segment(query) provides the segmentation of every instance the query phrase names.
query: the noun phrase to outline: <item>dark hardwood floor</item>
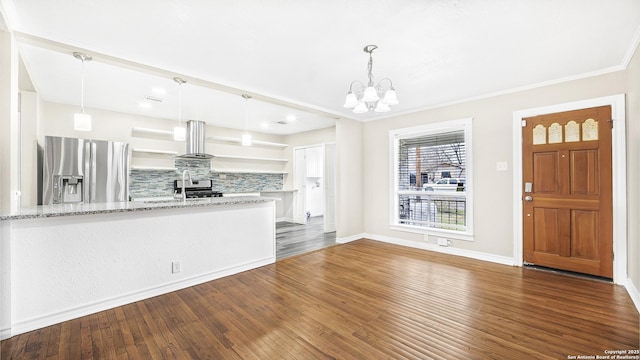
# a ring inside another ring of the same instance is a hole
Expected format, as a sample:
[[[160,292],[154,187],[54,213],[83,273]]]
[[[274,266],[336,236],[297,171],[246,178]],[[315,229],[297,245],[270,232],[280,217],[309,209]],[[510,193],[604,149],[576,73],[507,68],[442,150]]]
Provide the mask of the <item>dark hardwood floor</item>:
[[[276,255],[277,259],[281,259],[331,246],[336,244],[336,232],[324,233],[324,218],[320,216],[309,218],[308,222],[304,225],[288,222],[280,222],[276,223]]]
[[[362,240],[283,259],[270,265],[13,337],[0,343],[2,359],[436,359],[566,359],[570,357],[605,355],[605,350],[634,350],[639,348],[639,315],[624,288],[608,283],[536,270],[506,266],[366,240]]]

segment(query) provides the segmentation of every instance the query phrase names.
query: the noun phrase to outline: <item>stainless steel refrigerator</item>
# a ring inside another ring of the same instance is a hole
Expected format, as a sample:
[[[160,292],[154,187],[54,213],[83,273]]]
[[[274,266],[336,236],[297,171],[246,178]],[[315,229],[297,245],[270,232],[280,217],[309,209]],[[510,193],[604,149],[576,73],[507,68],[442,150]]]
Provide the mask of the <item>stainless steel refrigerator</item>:
[[[66,203],[92,203],[128,201],[128,170],[129,158],[128,143],[46,136],[44,145],[42,161],[42,174],[41,185],[43,205]]]

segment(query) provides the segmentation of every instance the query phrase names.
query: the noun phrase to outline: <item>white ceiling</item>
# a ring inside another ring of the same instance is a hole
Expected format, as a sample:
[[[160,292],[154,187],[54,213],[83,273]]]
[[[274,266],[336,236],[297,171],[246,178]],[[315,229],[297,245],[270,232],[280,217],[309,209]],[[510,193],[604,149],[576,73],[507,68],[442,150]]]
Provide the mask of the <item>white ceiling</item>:
[[[218,126],[244,128],[245,102],[239,94],[249,93],[256,97],[248,102],[250,130],[285,134],[332,126],[335,118],[349,118],[366,121],[517,88],[618,69],[624,66],[640,38],[640,1],[636,0],[311,0],[224,0],[137,0],[133,1],[69,0],[2,0],[9,25],[16,33],[25,65],[38,92],[47,101],[79,105],[81,63],[70,54],[78,48],[95,57],[86,66],[85,106],[177,120],[178,85],[171,79],[178,74],[189,81],[183,87],[183,119],[199,119]],[[373,56],[373,79],[391,78],[401,104],[392,107],[391,112],[357,115],[342,106],[349,84],[356,79],[365,83],[368,57],[361,49],[368,44],[379,45]],[[165,88],[164,101],[147,110],[140,109],[138,103],[155,87]],[[276,123],[293,114],[298,120],[286,126]]]

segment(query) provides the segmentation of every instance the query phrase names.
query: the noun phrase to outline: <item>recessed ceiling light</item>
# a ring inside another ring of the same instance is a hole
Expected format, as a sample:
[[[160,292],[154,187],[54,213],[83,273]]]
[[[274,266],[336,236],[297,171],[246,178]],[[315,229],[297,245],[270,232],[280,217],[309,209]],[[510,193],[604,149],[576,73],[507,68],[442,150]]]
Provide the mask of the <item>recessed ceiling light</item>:
[[[292,123],[290,122],[295,122],[296,120],[296,116],[294,115],[288,115],[286,118],[287,122]]]

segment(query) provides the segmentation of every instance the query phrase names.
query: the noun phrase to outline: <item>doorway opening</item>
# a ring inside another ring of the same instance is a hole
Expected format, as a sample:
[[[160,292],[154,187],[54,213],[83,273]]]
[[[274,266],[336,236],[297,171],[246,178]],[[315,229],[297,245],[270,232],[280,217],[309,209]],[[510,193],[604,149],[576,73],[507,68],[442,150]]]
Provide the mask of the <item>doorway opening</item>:
[[[293,208],[293,219],[276,223],[276,255],[278,259],[334,245],[336,234],[335,155],[335,144],[321,144],[293,148],[293,179],[294,195]]]
[[[336,245],[336,232],[324,232],[324,216],[316,216],[309,218],[305,224],[283,221],[276,223],[276,257],[278,260],[288,257],[325,248],[331,246]]]

